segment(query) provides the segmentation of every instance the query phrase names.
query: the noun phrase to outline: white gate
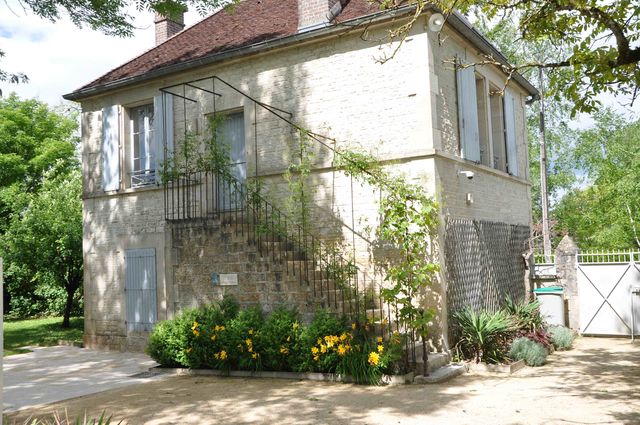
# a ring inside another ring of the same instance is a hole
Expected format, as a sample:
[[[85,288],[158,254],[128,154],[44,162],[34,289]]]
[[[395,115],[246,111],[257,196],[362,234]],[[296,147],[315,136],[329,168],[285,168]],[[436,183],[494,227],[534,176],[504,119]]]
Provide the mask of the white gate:
[[[579,296],[580,333],[591,335],[638,335],[640,330],[640,252],[585,252],[578,254],[577,280]]]

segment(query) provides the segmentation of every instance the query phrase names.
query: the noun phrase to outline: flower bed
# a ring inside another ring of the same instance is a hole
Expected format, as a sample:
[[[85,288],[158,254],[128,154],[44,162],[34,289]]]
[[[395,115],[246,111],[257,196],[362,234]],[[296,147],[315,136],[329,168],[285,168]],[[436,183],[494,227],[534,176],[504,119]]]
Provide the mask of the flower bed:
[[[399,334],[386,332],[384,322],[376,335],[372,323],[362,320],[348,322],[326,311],[319,311],[309,325],[302,325],[295,310],[278,309],[265,318],[259,308],[239,309],[237,304],[232,298],[225,298],[220,304],[185,311],[174,319],[158,323],[150,337],[147,353],[162,366],[170,368],[211,369],[227,373],[231,371],[262,371],[334,373],[340,376],[349,376],[358,384],[381,384],[383,375],[392,375],[403,372],[400,362],[404,337]]]

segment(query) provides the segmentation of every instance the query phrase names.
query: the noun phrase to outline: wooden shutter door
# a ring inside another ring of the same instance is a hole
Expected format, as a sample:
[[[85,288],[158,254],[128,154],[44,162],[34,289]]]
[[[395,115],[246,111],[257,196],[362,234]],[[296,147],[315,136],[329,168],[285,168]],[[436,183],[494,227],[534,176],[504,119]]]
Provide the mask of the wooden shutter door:
[[[107,107],[103,108],[102,113],[102,186],[105,191],[115,190],[119,189],[120,183],[120,169],[119,146],[119,109],[117,105]]]
[[[505,92],[504,104],[505,124],[505,140],[507,155],[507,171],[511,174],[517,176],[518,174],[518,161],[516,137],[515,110],[515,98],[511,90],[507,89]]]
[[[157,303],[156,286],[156,271],[155,248],[149,249],[134,249],[125,251],[125,300],[127,331],[151,331],[153,326],[157,319],[157,314],[156,307]]]
[[[173,95],[166,93],[162,93],[161,95],[154,97],[154,141],[156,156],[156,161],[155,165],[156,173],[156,182],[161,183],[161,174],[165,157],[165,146],[167,156],[172,157],[174,144],[173,140],[174,136],[173,120],[174,118],[173,109]]]
[[[457,69],[457,88],[458,106],[459,128],[461,156],[466,159],[480,163],[480,150],[477,103],[475,73],[474,67],[467,67]]]

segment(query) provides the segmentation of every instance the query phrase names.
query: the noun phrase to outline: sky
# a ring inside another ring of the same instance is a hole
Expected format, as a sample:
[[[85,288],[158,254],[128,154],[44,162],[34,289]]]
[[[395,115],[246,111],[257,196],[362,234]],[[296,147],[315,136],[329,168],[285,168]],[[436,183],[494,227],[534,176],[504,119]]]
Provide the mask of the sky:
[[[54,23],[25,12],[16,0],[7,0],[7,3],[0,1],[0,50],[4,51],[5,57],[0,59],[0,68],[9,72],[24,72],[29,78],[30,82],[26,84],[0,83],[0,88],[5,96],[13,91],[23,98],[37,98],[54,106],[63,101],[62,95],[69,93],[153,47],[155,42],[153,13],[132,11],[137,29],[133,38],[110,37],[88,28],[79,29],[69,19],[64,18]],[[202,19],[196,12],[188,12],[185,18],[185,24],[191,25]]]
[[[0,59],[0,69],[10,72],[24,72],[31,81],[26,84],[18,84],[0,83],[0,88],[5,96],[13,91],[23,98],[36,98],[55,106],[63,101],[62,95],[69,93],[153,47],[155,34],[154,35],[153,13],[131,10],[137,29],[133,38],[121,38],[105,35],[87,28],[79,29],[67,18],[63,18],[55,23],[50,22],[25,11],[17,0],[2,0],[0,4],[0,50],[4,50],[6,56]],[[603,103],[628,116],[632,116],[631,108],[621,105],[629,101],[608,96],[601,99]],[[574,128],[583,128],[590,125],[592,121],[588,116],[583,115],[570,125]],[[203,18],[195,12],[191,11],[185,15],[185,22],[189,27]],[[636,111],[640,109],[636,104]]]

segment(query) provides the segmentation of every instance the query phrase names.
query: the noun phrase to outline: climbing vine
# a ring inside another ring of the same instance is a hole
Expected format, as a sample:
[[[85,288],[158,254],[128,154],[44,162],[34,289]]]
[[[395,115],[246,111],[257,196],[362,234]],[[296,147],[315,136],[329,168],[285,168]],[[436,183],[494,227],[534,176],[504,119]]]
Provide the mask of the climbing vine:
[[[380,222],[372,231],[378,243],[389,255],[375,257],[376,265],[382,269],[389,285],[381,290],[381,295],[386,302],[398,306],[398,321],[412,331],[418,331],[425,339],[427,325],[435,316],[435,310],[420,308],[416,298],[435,281],[439,267],[434,258],[434,247],[432,243],[437,231],[438,223],[438,203],[428,195],[421,185],[409,182],[403,175],[395,175],[386,170],[375,157],[369,154],[352,150],[341,150],[336,157],[336,164],[346,175],[380,190],[382,194],[379,205]]]

